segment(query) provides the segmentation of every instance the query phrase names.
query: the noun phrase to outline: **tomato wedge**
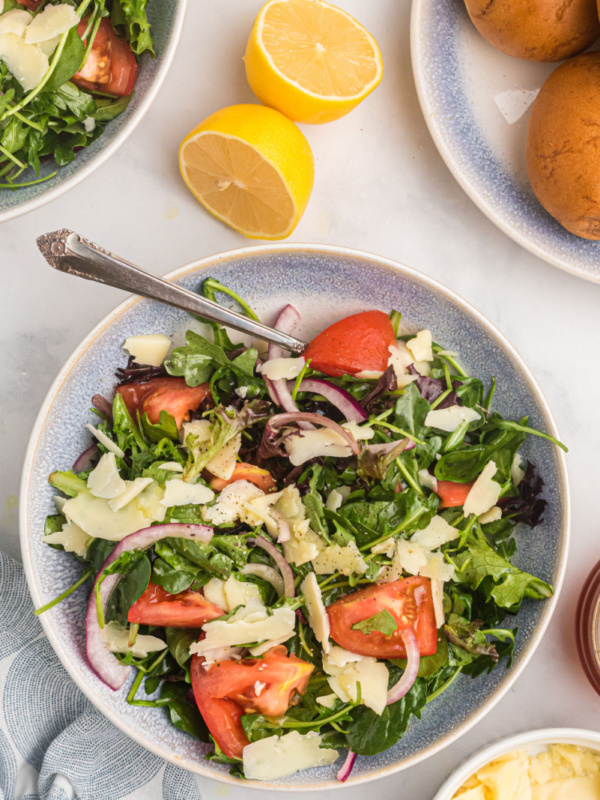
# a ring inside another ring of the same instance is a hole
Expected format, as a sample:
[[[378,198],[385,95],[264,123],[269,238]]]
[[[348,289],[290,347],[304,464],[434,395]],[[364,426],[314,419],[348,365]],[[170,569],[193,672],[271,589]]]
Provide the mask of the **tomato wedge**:
[[[473,485],[474,481],[464,484],[458,483],[451,481],[438,481],[436,492],[441,499],[440,508],[449,508],[463,505]]]
[[[83,66],[72,79],[78,86],[93,91],[100,91],[119,96],[130,95],[134,87],[137,69],[137,62],[129,44],[123,39],[118,37],[108,18],[103,18],[94,39],[93,45]],[[89,18],[83,18],[77,27],[78,36],[83,37],[87,29]]]
[[[421,577],[411,577],[405,579],[369,587],[346,596],[328,606],[327,611],[330,620],[331,636],[338,645],[357,654],[379,658],[406,658],[405,646],[400,635],[401,630],[412,628],[416,634],[422,656],[435,654],[437,647],[437,633],[430,579]],[[359,630],[352,630],[352,626],[385,610],[389,611],[399,629],[388,636],[377,631],[366,634]],[[415,597],[418,589],[420,594]]]
[[[130,608],[128,614],[128,621],[134,623],[166,627],[187,628],[199,628],[205,623],[213,619],[223,616],[224,610],[206,600],[200,592],[186,591],[175,594],[170,594],[162,587],[150,582],[146,590]]]
[[[208,382],[195,387],[188,386],[183,378],[167,377],[153,379],[144,383],[130,383],[117,387],[116,391],[121,394],[130,413],[135,419],[138,409],[140,414],[147,413],[149,421],[153,424],[157,424],[160,419],[160,413],[163,409],[173,416],[179,429],[190,417],[190,412],[196,410],[204,400],[210,396],[210,386]]]
[[[194,654],[191,664],[191,681],[196,702],[211,734],[223,752],[230,758],[242,758],[243,748],[249,743],[241,723],[242,714],[259,713],[275,717],[283,715],[293,702],[296,693],[304,694],[314,666],[292,655],[288,655],[285,647],[280,645],[269,650],[261,658],[238,661],[224,660],[205,667],[203,658]]]
[[[264,492],[268,493],[276,489],[276,482],[269,471],[245,462],[240,462],[235,465],[234,471],[230,479],[213,478],[210,482],[211,488],[215,491],[220,492],[227,486],[237,481],[242,480],[248,481],[256,486]]]
[[[29,10],[37,10],[43,1],[44,0],[17,0],[18,4]]]
[[[330,376],[340,376],[344,374],[355,374],[362,371],[385,371],[390,354],[389,347],[396,344],[396,340],[393,327],[389,318],[384,312],[374,310],[352,315],[335,323],[327,328],[310,342],[304,354],[306,360],[311,359],[311,367]]]

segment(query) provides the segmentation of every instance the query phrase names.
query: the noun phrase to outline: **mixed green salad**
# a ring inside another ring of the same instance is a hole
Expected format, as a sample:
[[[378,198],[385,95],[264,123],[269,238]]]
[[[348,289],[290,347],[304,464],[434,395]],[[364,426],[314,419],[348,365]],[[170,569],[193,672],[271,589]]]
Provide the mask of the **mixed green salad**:
[[[333,764],[347,751],[337,778],[346,781],[357,756],[373,756],[395,745],[416,718],[462,674],[473,679],[511,661],[518,630],[513,620],[522,603],[550,598],[553,586],[513,565],[518,522],[535,529],[544,514],[543,482],[534,463],[523,462],[518,452],[528,435],[554,438],[529,426],[528,419],[506,420],[493,409],[494,388],[465,373],[456,355],[433,341],[430,330],[406,331],[399,312],[368,311],[339,321],[318,335],[298,359],[270,345],[268,355],[232,341],[224,328],[212,323],[212,340],[191,329],[181,347],[161,333],[127,338],[128,364],[117,369],[114,398],[93,397],[96,425],[87,424],[95,440],[68,471],[55,471],[48,480],[57,490],[56,511],[46,519],[44,542],[73,553],[86,568],[77,583],[37,613],[51,608],[89,580],[93,582],[85,617],[87,657],[97,676],[116,691],[128,681],[128,703],[167,709],[173,724],[209,745],[207,759],[231,765],[232,773],[251,779],[273,780],[303,769]],[[230,289],[209,278],[201,290],[210,299],[233,297],[244,314],[257,319],[252,309]],[[298,311],[288,304],[279,315],[275,327],[290,334],[301,320]]]
[[[75,158],[77,151],[88,146],[102,134],[106,124],[124,111],[131,99],[135,84],[138,58],[145,52],[155,55],[144,0],[0,0],[0,188],[17,188],[41,182],[55,176],[56,171],[40,177],[40,161],[51,157],[59,167],[68,164]],[[31,167],[36,176],[30,179],[22,174]]]

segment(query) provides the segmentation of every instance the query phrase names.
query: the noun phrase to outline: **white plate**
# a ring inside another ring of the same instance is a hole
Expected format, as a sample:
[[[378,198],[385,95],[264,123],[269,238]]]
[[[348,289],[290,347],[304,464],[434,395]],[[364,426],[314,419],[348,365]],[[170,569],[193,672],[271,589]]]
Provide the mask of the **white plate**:
[[[600,283],[600,243],[579,238],[569,233],[545,211],[535,198],[528,182],[525,164],[525,142],[530,106],[546,77],[556,68],[557,64],[539,64],[510,57],[493,48],[477,31],[470,21],[463,0],[413,0],[411,27],[411,46],[414,77],[423,114],[438,150],[459,184],[491,221],[518,243],[542,259],[583,279]]]
[[[600,751],[600,733],[584,729],[564,728],[549,728],[530,731],[505,738],[479,751],[460,765],[442,786],[432,800],[450,800],[456,792],[470,776],[486,764],[506,754],[518,749],[524,749],[532,756],[538,754],[552,744],[569,744]]]

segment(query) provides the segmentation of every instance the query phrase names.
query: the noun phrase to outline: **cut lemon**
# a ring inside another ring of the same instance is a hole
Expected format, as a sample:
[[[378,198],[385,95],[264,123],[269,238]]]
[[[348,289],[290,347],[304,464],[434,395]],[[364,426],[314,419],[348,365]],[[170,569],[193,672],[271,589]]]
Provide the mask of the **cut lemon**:
[[[323,0],[269,0],[261,9],[252,28],[245,55],[246,74],[251,87],[261,102],[278,110],[295,121],[317,124],[334,120],[344,116],[376,88],[382,78],[383,68],[380,50],[373,36],[349,14]]]
[[[209,117],[193,129],[180,144],[179,163],[183,179],[196,198],[216,217],[250,238],[278,239],[285,238],[293,231],[303,214],[311,194],[314,178],[314,162],[309,144],[295,124],[277,111],[258,105],[244,104],[225,108]]]

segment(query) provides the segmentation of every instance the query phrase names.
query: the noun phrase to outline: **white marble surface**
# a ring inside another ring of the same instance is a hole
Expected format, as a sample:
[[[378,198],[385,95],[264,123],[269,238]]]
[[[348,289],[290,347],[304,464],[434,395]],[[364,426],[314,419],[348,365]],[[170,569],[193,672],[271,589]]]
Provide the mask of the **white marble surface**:
[[[543,642],[518,683],[487,718],[455,744],[423,764],[373,785],[346,789],[347,800],[357,800],[375,791],[382,800],[401,797],[429,800],[452,768],[472,751],[501,736],[535,727],[575,726],[599,729],[600,700],[588,685],[575,656],[573,631],[575,604],[580,584],[600,555],[596,476],[598,471],[600,371],[600,286],[584,283],[540,261],[517,246],[490,223],[458,187],[432,145],[416,99],[409,61],[409,0],[338,0],[339,4],[366,24],[381,44],[386,72],[380,88],[350,116],[330,125],[305,128],[316,158],[316,183],[311,203],[291,241],[340,244],[392,257],[438,279],[470,301],[506,334],[533,370],[554,411],[564,441],[568,443],[573,505],[573,540],[567,578],[557,612]],[[246,83],[241,56],[260,0],[191,0],[187,25],[175,63],[152,110],[123,148],[82,185],[48,207],[0,227],[1,304],[0,445],[0,547],[18,558],[17,499],[22,459],[37,409],[60,366],[90,328],[123,298],[119,292],[56,274],[46,267],[34,246],[37,234],[67,226],[158,274],[206,255],[247,245],[247,241],[208,216],[183,186],[177,168],[177,144],[192,126],[221,106],[255,100]],[[250,792],[202,780],[203,796],[241,798]]]

